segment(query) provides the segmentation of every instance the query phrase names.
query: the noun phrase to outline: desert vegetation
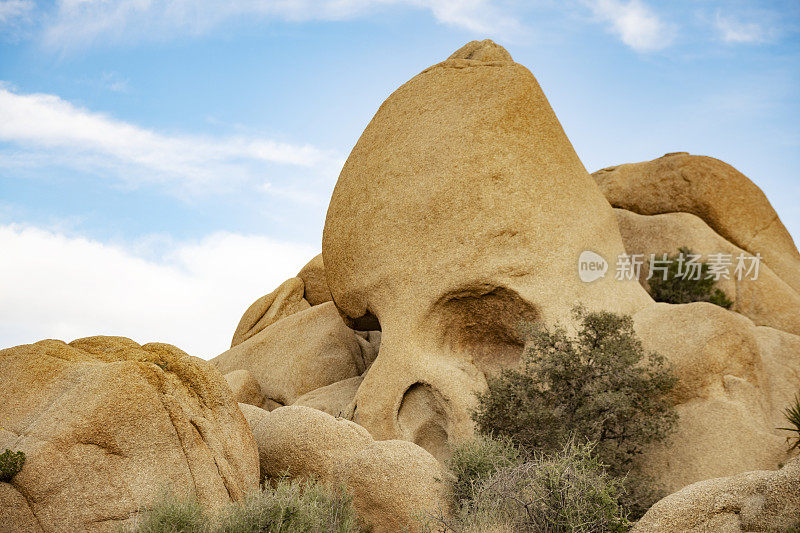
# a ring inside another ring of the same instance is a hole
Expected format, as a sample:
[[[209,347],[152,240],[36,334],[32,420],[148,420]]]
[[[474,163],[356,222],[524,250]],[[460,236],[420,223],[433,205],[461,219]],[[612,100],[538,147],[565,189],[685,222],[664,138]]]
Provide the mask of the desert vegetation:
[[[792,432],[791,436],[787,437],[787,441],[791,443],[790,451],[800,448],[800,393],[795,395],[794,402],[784,410],[785,417],[792,427],[784,427],[779,429]]]
[[[696,268],[697,272],[690,272],[684,260],[689,257],[694,255],[692,251],[685,247],[681,247],[678,254],[669,257],[666,275],[654,275],[648,281],[650,295],[655,301],[676,304],[682,304],[694,302],[708,302],[729,309],[733,303],[722,290],[716,287],[717,281],[709,273],[710,267],[708,263],[698,262]]]
[[[532,452],[529,456],[504,439],[494,440],[484,435],[474,440],[457,445],[448,464],[455,475],[454,491],[457,496],[457,503],[454,515],[449,518],[441,514],[432,518],[427,525],[429,531],[472,533],[488,531],[526,531],[548,533],[626,531],[630,525],[620,501],[624,490],[620,479],[608,474],[593,452],[594,444],[577,442],[574,438],[565,442],[561,449],[553,453]]]
[[[14,476],[20,472],[25,462],[26,458],[24,452],[20,451],[15,452],[7,448],[0,456],[0,482],[10,482]]]
[[[522,487],[525,483],[566,484],[560,489],[565,495],[585,482],[597,488],[590,502],[565,499],[548,500],[548,513],[555,512],[568,522],[580,511],[567,507],[598,505],[597,511],[605,521],[617,516],[622,525],[627,517],[638,518],[661,495],[651,482],[632,471],[633,462],[647,444],[665,440],[677,424],[677,414],[666,396],[678,381],[664,356],[644,350],[634,331],[631,317],[607,312],[591,312],[576,307],[574,314],[580,328],[573,337],[562,328],[531,328],[520,368],[505,370],[489,380],[487,390],[478,396],[479,404],[473,416],[481,439],[455,450],[450,465],[456,477],[455,491],[461,512],[469,514],[487,505],[484,500],[494,493],[486,487]],[[514,478],[534,475],[534,468],[521,466],[529,463],[543,465],[538,475],[553,475],[545,480],[510,482],[507,477],[494,479],[502,472],[515,469]],[[579,479],[558,474],[561,467],[584,476]],[[621,508],[620,513],[604,506],[611,500]],[[520,501],[527,501],[528,496],[521,493],[515,497]]]
[[[352,499],[344,489],[332,487],[313,480],[304,481],[287,481],[281,480],[273,486],[266,485],[260,490],[250,494],[241,502],[230,504],[217,515],[208,515],[194,497],[179,497],[167,490],[148,510],[141,512],[136,522],[124,531],[131,533],[355,533],[360,531],[352,504]]]

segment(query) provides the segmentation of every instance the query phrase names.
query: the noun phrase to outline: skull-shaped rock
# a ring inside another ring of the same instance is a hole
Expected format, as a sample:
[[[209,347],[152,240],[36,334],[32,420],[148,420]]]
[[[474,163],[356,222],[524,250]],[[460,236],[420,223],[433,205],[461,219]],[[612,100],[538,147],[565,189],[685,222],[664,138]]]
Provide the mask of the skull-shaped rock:
[[[448,454],[448,441],[468,437],[472,431],[470,412],[489,372],[518,361],[523,345],[520,323],[568,324],[575,304],[631,314],[652,301],[636,281],[615,281],[613,264],[624,249],[613,211],[580,161],[533,75],[493,41],[469,43],[443,62],[430,67],[399,88],[381,106],[352,151],[337,182],[328,211],[323,238],[323,254],[327,280],[337,308],[351,328],[383,330],[380,354],[363,379],[352,406],[354,419],[379,439],[399,438],[416,442],[440,458]],[[609,263],[607,273],[592,282],[580,281],[578,259],[587,249]]]

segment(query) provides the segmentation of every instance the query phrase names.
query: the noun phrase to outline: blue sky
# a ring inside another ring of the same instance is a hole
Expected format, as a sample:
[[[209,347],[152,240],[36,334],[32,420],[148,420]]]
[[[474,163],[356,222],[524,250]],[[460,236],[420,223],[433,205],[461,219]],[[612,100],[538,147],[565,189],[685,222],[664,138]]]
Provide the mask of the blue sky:
[[[241,314],[250,302],[292,275],[319,250],[326,206],[342,162],[382,101],[402,83],[472,39],[493,38],[535,74],[588,170],[683,151],[717,157],[737,167],[763,189],[797,242],[800,233],[800,127],[800,4],[796,2],[605,0],[532,1],[354,0],[213,1],[209,0],[0,0],[0,348],[50,337],[68,340],[92,334],[113,334],[174,343],[196,356],[214,356],[226,347]]]

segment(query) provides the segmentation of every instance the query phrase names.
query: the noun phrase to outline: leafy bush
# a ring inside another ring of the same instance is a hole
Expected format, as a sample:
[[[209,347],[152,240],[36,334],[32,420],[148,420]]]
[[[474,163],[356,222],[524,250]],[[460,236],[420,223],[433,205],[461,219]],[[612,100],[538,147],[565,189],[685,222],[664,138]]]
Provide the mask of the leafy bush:
[[[600,462],[606,465],[611,475],[624,477],[623,503],[633,519],[638,518],[663,495],[650,480],[631,472],[632,462],[646,444],[664,440],[676,427],[677,413],[666,397],[678,380],[667,361],[659,354],[645,351],[635,334],[631,317],[607,312],[589,312],[577,307],[574,312],[580,326],[576,336],[569,336],[562,327],[549,331],[540,327],[533,328],[524,352],[521,370],[508,369],[489,379],[487,391],[479,396],[479,403],[473,417],[481,434],[510,439],[525,452],[556,452],[571,438],[595,443],[594,452]]]
[[[519,451],[508,439],[494,439],[480,435],[477,438],[457,444],[452,448],[452,455],[446,464],[455,477],[453,484],[453,496],[459,507],[468,506],[472,500],[476,489],[482,482],[499,470],[523,463]]]
[[[536,327],[524,352],[521,370],[507,369],[489,380],[486,392],[479,395],[479,404],[473,416],[480,434],[509,438],[525,450],[545,452],[556,451],[571,437],[596,443],[595,452],[602,463],[607,464],[614,474],[626,474],[632,460],[647,443],[663,440],[676,426],[677,414],[665,395],[672,390],[677,380],[666,360],[659,354],[645,351],[635,334],[631,317],[607,312],[588,312],[578,307],[574,313],[582,328],[573,339],[560,327],[551,331]]]
[[[679,249],[679,254],[669,257],[666,276],[662,275],[655,275],[648,280],[649,290],[651,296],[655,301],[676,304],[682,304],[694,302],[708,302],[729,309],[733,303],[721,289],[715,287],[716,280],[708,276],[710,268],[708,263],[697,262],[697,273],[688,271],[684,263],[680,259],[681,255],[686,258],[694,254],[687,248],[683,247]],[[691,279],[695,276],[699,279]]]
[[[623,490],[619,479],[607,474],[592,452],[593,444],[579,444],[570,439],[559,452],[551,454],[535,453],[529,461],[500,469],[476,485],[470,506],[462,508],[456,519],[437,518],[435,522],[440,531],[474,532],[497,531],[551,533],[585,533],[626,531],[630,525],[618,501]]]
[[[14,452],[8,449],[6,449],[0,456],[0,481],[5,482],[10,482],[14,476],[22,470],[26,458],[24,452],[20,451]]]
[[[795,440],[789,451],[792,451],[797,448],[800,448],[800,395],[796,395],[793,404],[788,407],[783,411],[787,419],[793,427],[791,428],[777,428],[779,429],[793,432],[794,436],[787,437],[787,441]]]
[[[274,488],[268,486],[247,496],[244,501],[231,504],[222,510],[219,516],[206,516],[195,498],[180,499],[167,493],[147,511],[142,513],[139,521],[128,530],[134,533],[252,533],[354,533],[359,531],[351,498],[343,488],[334,489],[313,480],[303,482],[295,481],[279,481]]]

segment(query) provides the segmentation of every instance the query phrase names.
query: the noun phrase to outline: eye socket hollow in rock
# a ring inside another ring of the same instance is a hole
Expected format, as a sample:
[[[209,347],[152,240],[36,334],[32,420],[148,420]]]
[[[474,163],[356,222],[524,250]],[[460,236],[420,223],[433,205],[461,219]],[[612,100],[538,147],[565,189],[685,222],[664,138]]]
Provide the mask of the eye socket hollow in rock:
[[[411,385],[403,395],[397,415],[397,420],[404,440],[410,440],[424,449],[440,461],[450,457],[450,450],[448,444],[448,431],[447,427],[449,418],[447,414],[444,400],[436,389],[427,383],[418,382]]]
[[[447,293],[435,303],[431,312],[439,329],[439,337],[450,351],[466,355],[483,373],[493,373],[502,367],[514,366],[519,362],[524,346],[525,340],[520,325],[536,323],[540,316],[538,310],[531,304],[522,299],[515,291],[505,287],[482,284],[477,284]]]

